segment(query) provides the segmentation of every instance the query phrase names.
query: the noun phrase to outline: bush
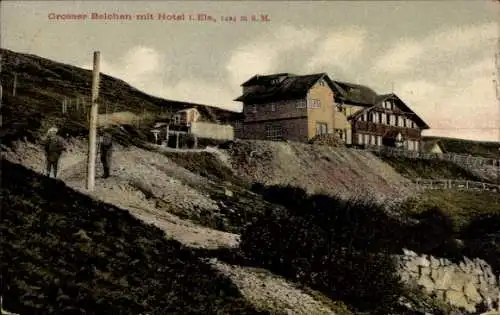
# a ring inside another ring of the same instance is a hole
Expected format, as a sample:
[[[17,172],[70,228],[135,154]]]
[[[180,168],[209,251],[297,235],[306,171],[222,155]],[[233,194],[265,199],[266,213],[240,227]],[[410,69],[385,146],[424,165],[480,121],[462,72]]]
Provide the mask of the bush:
[[[376,218],[381,210],[373,205],[356,202],[346,202],[326,196],[308,197],[303,190],[291,187],[271,187],[267,189],[253,186],[260,189],[266,200],[278,202],[288,207],[288,211],[279,213],[269,213],[246,228],[242,233],[240,246],[245,255],[256,263],[284,276],[308,285],[324,293],[332,299],[345,301],[354,309],[386,312],[397,305],[402,288],[393,259],[385,245],[374,242],[383,230],[388,231],[387,227],[380,228]]]
[[[432,254],[442,254],[443,251],[446,251],[445,244],[451,244],[451,240],[454,238],[453,223],[451,217],[442,212],[439,208],[433,206],[433,208],[418,214],[412,216],[420,221],[418,225],[413,228],[411,240],[413,240],[412,245],[413,249],[419,252],[424,252]]]
[[[489,263],[497,276],[500,276],[500,214],[486,214],[478,217],[470,222],[463,230],[461,234],[461,238],[464,239],[465,247],[465,255],[472,257],[477,257],[482,259]]]

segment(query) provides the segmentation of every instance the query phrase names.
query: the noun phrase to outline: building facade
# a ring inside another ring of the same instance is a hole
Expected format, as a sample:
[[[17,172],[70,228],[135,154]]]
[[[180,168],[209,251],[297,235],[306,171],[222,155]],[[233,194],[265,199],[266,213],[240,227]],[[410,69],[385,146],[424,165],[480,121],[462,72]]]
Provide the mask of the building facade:
[[[325,73],[300,76],[284,73],[265,76],[255,76],[243,84],[243,94],[235,100],[243,102],[243,130],[240,135],[241,138],[252,139],[279,140],[306,141],[319,134],[333,133],[334,115],[334,88],[333,83]]]
[[[348,117],[351,123],[353,137],[352,142],[359,146],[381,146],[394,147],[412,151],[420,151],[422,146],[422,130],[430,127],[417,115],[398,97],[394,94],[387,94],[378,96],[373,106],[368,107]]]
[[[287,73],[280,73],[271,75],[257,75],[242,84],[243,94],[235,100],[243,103],[243,113],[241,123],[237,137],[249,139],[306,141],[318,135],[327,134],[336,134],[348,145],[365,146],[386,146],[397,147],[418,151],[421,147],[421,131],[430,127],[395,94],[379,95],[367,86],[331,80],[326,73],[307,75],[295,75]]]

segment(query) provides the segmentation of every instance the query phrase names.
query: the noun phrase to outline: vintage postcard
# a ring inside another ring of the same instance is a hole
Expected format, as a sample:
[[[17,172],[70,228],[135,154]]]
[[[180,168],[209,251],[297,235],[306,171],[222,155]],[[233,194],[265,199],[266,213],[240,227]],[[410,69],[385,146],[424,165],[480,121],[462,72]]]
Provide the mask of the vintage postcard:
[[[0,306],[2,314],[340,314],[500,314],[500,76],[499,1],[3,1],[1,5],[0,93],[2,169],[0,227]]]

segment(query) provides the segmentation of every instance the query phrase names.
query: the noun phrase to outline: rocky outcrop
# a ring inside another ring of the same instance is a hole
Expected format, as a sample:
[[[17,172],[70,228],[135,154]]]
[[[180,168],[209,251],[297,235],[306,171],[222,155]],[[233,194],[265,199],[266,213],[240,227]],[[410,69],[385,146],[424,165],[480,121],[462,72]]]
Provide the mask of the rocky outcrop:
[[[452,306],[462,308],[468,312],[477,312],[480,305],[486,306],[490,310],[500,309],[500,279],[497,279],[493,272],[491,267],[484,261],[480,259],[471,259],[464,257],[462,262],[454,263],[447,259],[434,257],[429,255],[420,255],[408,250],[404,250],[404,255],[399,257],[399,270],[401,278],[404,283],[418,285],[426,294],[435,296],[438,299]]]

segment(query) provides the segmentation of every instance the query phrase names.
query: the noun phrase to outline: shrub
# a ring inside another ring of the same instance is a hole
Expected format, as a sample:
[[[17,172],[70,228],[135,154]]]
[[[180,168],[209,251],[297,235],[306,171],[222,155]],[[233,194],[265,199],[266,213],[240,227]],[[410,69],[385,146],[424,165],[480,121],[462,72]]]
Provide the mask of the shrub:
[[[436,254],[443,255],[443,252],[452,252],[454,248],[450,248],[453,239],[455,235],[454,232],[453,221],[450,216],[444,213],[437,207],[432,208],[419,214],[414,214],[413,217],[419,220],[419,224],[409,229],[408,243],[415,251]]]
[[[470,222],[463,230],[461,234],[461,238],[464,239],[465,247],[464,254],[470,257],[477,257],[483,259],[489,263],[496,274],[500,277],[500,214],[485,214],[478,217]]]
[[[382,307],[384,312],[396,307],[402,288],[394,262],[388,250],[372,241],[382,230],[376,220],[379,209],[373,205],[356,202],[346,202],[325,196],[308,197],[303,190],[291,187],[260,188],[266,200],[278,202],[288,207],[288,211],[279,213],[269,213],[246,228],[242,233],[240,246],[243,253],[256,263],[284,276],[308,285],[324,293],[332,299],[346,301],[353,309],[378,311]]]

